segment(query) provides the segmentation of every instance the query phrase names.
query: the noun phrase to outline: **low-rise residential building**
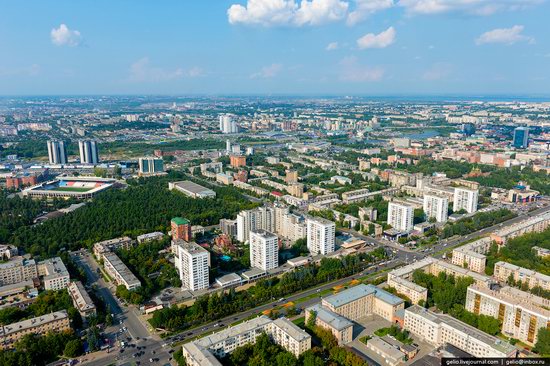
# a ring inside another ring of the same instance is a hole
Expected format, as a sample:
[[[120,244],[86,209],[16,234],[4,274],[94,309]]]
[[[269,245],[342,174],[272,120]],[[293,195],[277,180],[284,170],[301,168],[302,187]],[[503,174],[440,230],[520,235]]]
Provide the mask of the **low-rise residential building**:
[[[311,336],[288,319],[283,317],[284,318],[278,318],[268,324],[266,333],[271,337],[273,341],[295,356],[298,357],[304,352],[311,348]]]
[[[404,329],[410,332],[424,341],[438,347],[448,343],[478,358],[485,357],[515,357],[517,352],[515,347],[503,340],[489,335],[446,314],[439,314],[424,308],[417,305],[413,305],[405,310],[404,323]]]
[[[164,236],[165,235],[161,232],[151,232],[153,233],[149,233],[137,236],[137,240],[138,244],[140,244],[153,241],[161,240]]]
[[[28,334],[46,334],[50,332],[60,332],[70,330],[70,321],[66,310],[59,311],[47,314],[37,317],[10,324],[4,326],[0,326],[0,349],[7,349],[12,348],[14,344],[24,336]]]
[[[550,311],[541,304],[545,300],[526,292],[508,287],[497,290],[492,290],[474,285],[468,286],[465,308],[472,313],[486,315],[490,316],[499,320],[502,324],[502,333],[508,336],[529,344],[534,345],[537,340],[539,329],[547,327],[550,323]],[[545,301],[550,303],[550,299]]]
[[[410,298],[416,304],[421,300],[427,301],[427,292],[425,288],[416,284],[412,281],[413,277],[413,273],[417,270],[421,270],[432,275],[437,275],[441,272],[458,277],[471,277],[477,285],[484,287],[489,288],[497,282],[491,278],[483,274],[431,257],[426,258],[402,267],[395,269],[388,273],[388,284],[397,289],[398,292]]]
[[[545,290],[550,290],[550,276],[525,268],[517,266],[506,262],[500,261],[494,264],[494,276],[498,281],[506,283],[511,279],[516,283],[520,282],[523,284],[527,284],[528,288],[539,287]]]
[[[216,357],[222,357],[233,352],[237,348],[249,344],[255,343],[258,337],[264,333],[271,337],[274,342],[280,345],[288,351],[297,356],[311,348],[311,337],[285,318],[281,318],[274,321],[265,316],[260,316],[255,318],[183,345],[182,348],[184,357],[188,366],[220,366],[221,364]]]
[[[115,253],[108,252],[103,254],[102,259],[103,257],[104,267],[108,275],[111,276],[117,285],[124,285],[128,290],[132,290],[137,288],[141,286],[141,282],[120,259]]]
[[[454,249],[452,253],[452,263],[458,266],[462,266],[463,267],[479,273],[485,273],[486,259],[486,254],[490,248],[493,241],[489,238],[483,238]]]
[[[71,282],[71,283],[66,287],[72,299],[73,303],[75,307],[79,312],[81,316],[85,318],[96,314],[96,307],[89,295],[80,281]]]
[[[54,258],[50,258],[38,263],[37,269],[45,290],[59,290],[63,289],[67,287],[70,281],[69,273],[60,257],[56,257]]]
[[[532,249],[538,257],[546,258],[550,257],[550,249],[534,246]]]
[[[115,251],[119,249],[123,249],[128,250],[134,245],[134,241],[128,236],[116,238],[95,243],[93,247],[93,251],[95,256],[99,259],[103,253],[109,252],[111,251]]]
[[[508,240],[527,233],[534,232],[538,233],[543,231],[550,227],[550,211],[547,212],[517,223],[502,228],[491,234],[491,239],[496,242],[500,245],[505,245]]]

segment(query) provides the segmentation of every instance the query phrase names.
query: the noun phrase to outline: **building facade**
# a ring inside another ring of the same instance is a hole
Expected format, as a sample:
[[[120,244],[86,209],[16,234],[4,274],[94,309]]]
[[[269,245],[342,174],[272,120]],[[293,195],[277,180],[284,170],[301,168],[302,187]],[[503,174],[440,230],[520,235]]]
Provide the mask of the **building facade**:
[[[179,241],[176,243],[175,264],[179,274],[183,289],[195,291],[209,288],[209,277],[210,255],[208,251],[197,244],[192,242]]]
[[[307,246],[311,254],[321,254],[325,255],[335,251],[335,223],[329,220],[317,217],[312,217],[307,219]]]
[[[387,224],[392,226],[392,228],[401,232],[408,232],[412,231],[413,227],[414,210],[412,206],[407,204],[393,201],[395,202],[389,202],[388,209],[388,213]]]
[[[252,230],[250,233],[250,261],[251,267],[255,267],[267,271],[278,267],[278,256],[279,252],[278,239],[277,235],[260,229],[261,230]]]

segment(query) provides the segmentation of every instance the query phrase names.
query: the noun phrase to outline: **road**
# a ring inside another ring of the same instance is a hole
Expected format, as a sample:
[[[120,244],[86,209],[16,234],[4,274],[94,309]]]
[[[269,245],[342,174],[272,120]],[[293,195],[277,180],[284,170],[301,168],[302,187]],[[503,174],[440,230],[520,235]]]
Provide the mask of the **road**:
[[[474,238],[488,234],[495,230],[504,226],[508,226],[550,210],[550,207],[543,207],[533,211],[524,213],[517,217],[507,221],[458,238],[442,240],[430,248],[428,252],[411,251],[395,243],[389,243],[384,240],[375,239],[361,234],[352,230],[344,230],[370,243],[392,248],[396,255],[392,260],[383,265],[372,266],[360,273],[288,296],[284,301],[276,300],[252,309],[213,321],[196,328],[181,332],[162,341],[150,338],[138,340],[137,345],[146,345],[146,354],[137,358],[132,358],[133,351],[127,350],[117,356],[117,363],[121,364],[128,361],[149,362],[149,358],[160,358],[154,364],[163,364],[170,360],[172,352],[188,339],[206,335],[229,325],[246,319],[254,315],[291,301],[295,301],[306,297],[312,297],[296,305],[302,309],[319,302],[321,293],[336,286],[345,284],[355,278],[373,274],[419,260],[432,253],[439,252],[447,248],[451,248]],[[112,364],[114,356],[112,354],[98,360],[86,362],[87,365],[102,366]],[[134,324],[124,319],[124,324]],[[94,274],[92,270],[87,270],[87,272]],[[113,296],[107,289],[109,296]],[[442,256],[441,253],[434,256]],[[311,295],[319,294],[317,297]],[[162,347],[165,342],[167,346]]]
[[[89,252],[84,249],[70,254],[76,265],[84,269],[89,284],[93,284],[97,295],[109,306],[114,317],[114,321],[112,326],[107,327],[104,331],[105,336],[110,339],[114,347],[110,353],[91,354],[80,358],[86,365],[97,366],[111,365],[114,361],[121,363],[129,361],[144,363],[149,363],[150,358],[158,358],[160,362],[168,363],[171,356],[168,352],[170,348],[162,347],[163,342],[157,337],[153,337],[141,321],[138,315],[138,310],[132,306],[123,306],[113,294],[115,288],[113,284],[108,284],[98,272],[99,267]],[[126,346],[123,350],[120,346],[119,340],[133,346]],[[137,357],[133,357],[134,354],[143,350],[143,354]],[[137,347],[145,347],[138,351]]]

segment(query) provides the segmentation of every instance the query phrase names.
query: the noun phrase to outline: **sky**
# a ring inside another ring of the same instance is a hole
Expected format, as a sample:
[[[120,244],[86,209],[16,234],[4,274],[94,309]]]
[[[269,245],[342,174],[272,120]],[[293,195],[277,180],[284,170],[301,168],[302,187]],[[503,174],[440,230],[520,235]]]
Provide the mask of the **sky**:
[[[39,0],[9,1],[0,2],[0,95],[82,95],[115,94],[242,95],[362,95],[366,96],[433,95],[550,95],[550,0],[113,0]]]

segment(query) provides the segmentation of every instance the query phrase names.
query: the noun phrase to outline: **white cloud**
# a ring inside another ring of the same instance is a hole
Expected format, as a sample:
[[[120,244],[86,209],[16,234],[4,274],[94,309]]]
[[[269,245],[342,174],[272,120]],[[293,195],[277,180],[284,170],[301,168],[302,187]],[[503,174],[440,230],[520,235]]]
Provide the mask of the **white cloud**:
[[[394,43],[395,42],[396,32],[393,27],[389,27],[388,29],[378,34],[370,33],[367,34],[357,40],[357,45],[360,49],[375,48],[385,48]]]
[[[151,66],[149,59],[146,57],[144,57],[134,63],[130,67],[130,80],[136,82],[157,82],[168,81],[178,79],[185,76],[185,72],[180,68],[173,70],[166,70],[162,68],[158,67]]]
[[[263,67],[259,72],[254,73],[249,77],[254,78],[261,78],[266,79],[273,78],[279,74],[282,69],[282,64],[275,63],[271,64],[271,65]]]
[[[429,69],[424,72],[422,76],[423,80],[433,81],[440,80],[444,79],[450,75],[452,71],[452,65],[447,63],[436,63]]]
[[[346,57],[340,61],[340,80],[344,81],[353,82],[373,82],[382,80],[384,76],[385,72],[384,68],[380,67],[374,67],[363,65],[359,63],[356,57]]]
[[[227,11],[228,19],[231,24],[242,24],[268,26],[275,26],[279,25],[294,26],[318,25],[341,20],[345,18],[347,14],[349,5],[348,1],[336,0],[303,0],[299,3],[295,0],[247,0],[246,5],[236,4],[231,5]]]
[[[81,33],[77,30],[72,30],[68,28],[66,24],[60,24],[59,28],[53,28],[50,33],[51,40],[54,45],[59,46],[67,46],[74,47],[80,45],[82,41]]]
[[[500,11],[516,11],[524,9],[528,7],[542,3],[545,0],[400,0],[398,5],[406,8],[407,12],[411,14],[435,14],[451,12],[460,12],[468,14],[484,16],[493,14]]]
[[[354,25],[364,20],[369,16],[377,12],[388,9],[394,6],[394,0],[356,0],[354,10],[349,13],[347,19],[347,25]]]
[[[328,44],[325,49],[328,51],[331,51],[336,50],[340,47],[339,46],[338,42],[332,42]]]
[[[535,38],[521,34],[525,28],[521,25],[515,25],[510,28],[504,28],[494,29],[490,31],[484,33],[479,36],[475,41],[476,45],[481,45],[491,43],[495,43],[506,44],[511,45],[518,42],[526,42],[533,43]]]

